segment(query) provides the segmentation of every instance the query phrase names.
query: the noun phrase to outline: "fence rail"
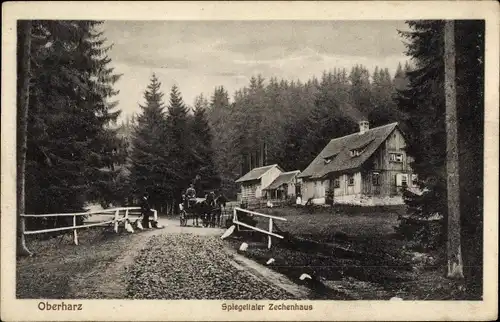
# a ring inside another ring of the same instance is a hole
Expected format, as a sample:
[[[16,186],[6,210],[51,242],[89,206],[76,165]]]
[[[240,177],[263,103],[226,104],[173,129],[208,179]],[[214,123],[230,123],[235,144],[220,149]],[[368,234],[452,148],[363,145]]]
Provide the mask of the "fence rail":
[[[134,231],[130,223],[130,215],[137,214],[137,211],[141,209],[140,207],[121,207],[117,208],[113,208],[109,209],[92,211],[88,212],[70,213],[44,214],[21,214],[23,222],[27,218],[37,218],[60,217],[73,217],[73,226],[44,229],[31,231],[24,231],[24,235],[31,235],[62,231],[73,230],[73,238],[75,245],[78,245],[78,237],[77,230],[79,229],[114,224],[114,232],[118,233],[119,228],[119,224],[123,222],[126,230],[132,232]],[[112,220],[89,224],[77,225],[76,218],[80,216],[91,216],[94,215],[106,215],[113,216]],[[154,221],[157,221],[158,217],[156,209],[152,209]],[[124,211],[125,212],[121,218],[119,213]],[[138,222],[138,228],[142,229],[140,222]]]
[[[239,226],[250,228],[252,230],[268,235],[268,247],[270,250],[272,243],[272,237],[276,237],[281,239],[285,238],[280,235],[273,232],[273,219],[278,220],[287,221],[287,219],[282,217],[273,216],[237,207],[233,207],[233,223],[237,225],[239,231]],[[253,226],[249,225],[238,220],[238,211],[251,214],[257,216],[267,218],[269,219],[268,225],[268,229],[267,231],[263,229]]]

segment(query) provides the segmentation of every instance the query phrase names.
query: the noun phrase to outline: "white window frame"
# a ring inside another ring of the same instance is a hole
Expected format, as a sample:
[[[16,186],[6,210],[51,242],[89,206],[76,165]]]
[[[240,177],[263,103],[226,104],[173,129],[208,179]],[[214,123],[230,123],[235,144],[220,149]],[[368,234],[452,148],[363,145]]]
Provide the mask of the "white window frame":
[[[406,182],[407,187],[408,185],[408,174],[404,173],[398,173],[395,178],[396,180],[396,186],[399,187],[403,187],[403,183]]]
[[[418,185],[418,176],[415,174],[411,174],[411,180],[412,186],[417,187]]]
[[[390,162],[401,163],[403,163],[403,159],[404,159],[403,153],[391,152],[390,155]]]
[[[355,180],[354,175],[347,175],[347,185],[350,186],[354,186],[355,184]],[[351,177],[352,179],[352,185],[351,182]]]
[[[336,189],[340,188],[340,179],[341,178],[338,177],[334,178],[333,183],[333,188]]]
[[[363,148],[363,150],[359,149],[354,149],[350,151],[351,158],[352,157],[357,157],[361,155],[364,150]]]

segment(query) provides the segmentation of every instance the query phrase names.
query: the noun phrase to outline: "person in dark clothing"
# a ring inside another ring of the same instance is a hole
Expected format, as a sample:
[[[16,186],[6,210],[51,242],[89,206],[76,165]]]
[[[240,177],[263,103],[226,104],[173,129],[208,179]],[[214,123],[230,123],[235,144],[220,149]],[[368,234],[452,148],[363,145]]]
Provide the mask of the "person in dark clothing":
[[[141,213],[143,218],[142,220],[142,224],[144,228],[149,228],[149,217],[151,212],[151,208],[148,201],[148,195],[149,194],[145,193],[142,198],[140,208],[141,206]]]
[[[226,204],[228,200],[223,193],[221,189],[219,189],[217,199],[216,197],[217,204],[224,208],[226,207]]]
[[[196,193],[196,197],[200,198],[204,198],[205,196],[204,188],[202,182],[201,177],[200,175],[196,175],[195,179],[193,181],[193,188],[195,189]]]

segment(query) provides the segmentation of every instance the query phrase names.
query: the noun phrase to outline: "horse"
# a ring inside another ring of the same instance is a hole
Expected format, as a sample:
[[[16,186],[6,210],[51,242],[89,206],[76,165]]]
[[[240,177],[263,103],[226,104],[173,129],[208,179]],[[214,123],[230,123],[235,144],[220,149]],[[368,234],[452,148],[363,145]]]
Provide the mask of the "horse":
[[[218,197],[215,200],[216,207],[215,209],[216,217],[216,221],[219,226],[222,226],[222,221],[221,223],[222,217],[222,209],[225,209],[226,207],[227,199],[221,192]]]
[[[199,219],[201,219],[204,227],[215,227],[218,223],[220,226],[222,211],[222,207],[225,207],[227,200],[223,195],[216,196],[214,192],[205,194],[204,198],[194,198],[189,200],[183,195],[183,203],[180,205],[181,209],[181,225],[185,226],[187,224],[188,214],[193,220],[193,225],[199,226]]]
[[[203,221],[203,225],[206,227],[215,227],[215,220],[216,200],[214,192],[210,192],[205,195],[205,200],[200,209],[201,211],[200,215],[202,216]]]
[[[183,226],[187,224],[187,217],[191,217],[193,221],[193,226],[199,226],[199,218],[203,219],[205,214],[207,213],[209,207],[207,205],[206,198],[196,198],[188,199],[183,196],[183,203],[179,206],[181,206],[181,212],[180,221]]]

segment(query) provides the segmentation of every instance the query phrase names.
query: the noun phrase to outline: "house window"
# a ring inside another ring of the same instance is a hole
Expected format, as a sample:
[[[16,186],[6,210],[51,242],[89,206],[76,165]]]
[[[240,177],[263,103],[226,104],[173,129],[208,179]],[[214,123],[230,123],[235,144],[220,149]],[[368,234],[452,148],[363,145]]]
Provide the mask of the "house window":
[[[392,162],[396,162],[400,163],[403,162],[403,154],[401,153],[390,153],[390,161]]]
[[[401,174],[396,174],[396,186],[401,187],[404,185],[408,186],[408,176],[407,174],[403,174],[399,173]]]
[[[351,158],[352,157],[356,157],[360,155],[362,151],[359,149],[354,149],[350,151]]]
[[[402,186],[408,186],[408,177],[407,175],[403,175],[402,178]]]
[[[327,164],[331,163],[333,160],[338,154],[339,153],[335,153],[335,154],[327,156],[324,157],[324,163]]]
[[[380,186],[380,173],[378,172],[373,172],[372,175],[372,185],[375,186]]]
[[[348,175],[347,177],[348,185],[350,186],[354,186],[354,175]]]
[[[334,179],[333,186],[335,188],[340,188],[340,180],[338,177]]]
[[[412,185],[415,187],[419,186],[418,185],[418,178],[416,174],[412,174],[411,176],[412,180]]]

